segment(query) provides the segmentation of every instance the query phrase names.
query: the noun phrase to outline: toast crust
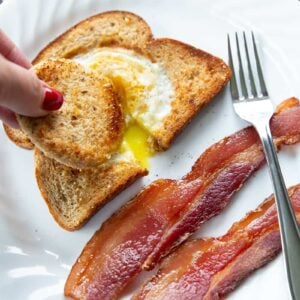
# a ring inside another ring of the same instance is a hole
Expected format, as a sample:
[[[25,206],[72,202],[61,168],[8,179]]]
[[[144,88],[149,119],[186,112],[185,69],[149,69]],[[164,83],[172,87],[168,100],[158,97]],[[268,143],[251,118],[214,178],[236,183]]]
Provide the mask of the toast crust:
[[[33,143],[49,157],[74,168],[82,168],[95,167],[110,158],[111,154],[118,149],[120,143],[123,135],[124,120],[119,99],[113,88],[112,84],[108,79],[99,77],[96,73],[88,72],[80,65],[72,61],[63,59],[45,61],[37,65],[35,70],[39,78],[51,86],[63,92],[65,101],[61,109],[51,113],[44,117],[36,118],[21,116],[17,116],[20,125],[30,138]]]
[[[142,54],[145,46],[153,38],[151,30],[148,24],[140,17],[130,12],[122,11],[107,11],[109,12],[100,13],[84,20],[75,25],[48,44],[37,56],[33,61],[34,65],[45,59],[61,57],[64,58],[71,58],[80,53],[84,53],[91,49],[101,47],[116,46],[136,50]],[[128,28],[133,29],[128,33]]]
[[[31,150],[34,148],[34,145],[27,136],[22,129],[15,129],[5,124],[3,124],[3,127],[6,134],[11,141],[18,146],[24,149]]]
[[[148,174],[147,170],[141,167],[138,163],[122,161],[104,165],[99,168],[79,170],[71,168],[45,156],[42,152],[35,148],[34,154],[35,162],[35,175],[41,194],[45,201],[51,214],[57,223],[63,228],[69,231],[77,230],[83,226],[98,210],[139,178]]]

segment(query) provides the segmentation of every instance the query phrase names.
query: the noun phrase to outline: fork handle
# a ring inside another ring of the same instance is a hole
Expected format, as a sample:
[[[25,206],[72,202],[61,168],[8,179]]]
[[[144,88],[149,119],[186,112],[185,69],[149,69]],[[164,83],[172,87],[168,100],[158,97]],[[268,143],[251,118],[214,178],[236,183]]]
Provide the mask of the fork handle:
[[[298,225],[288,194],[281,171],[272,137],[270,130],[269,124],[260,124],[255,126],[260,136],[262,142],[265,155],[267,160],[274,189],[279,221],[280,230],[283,252],[287,269],[288,280],[292,297],[294,299],[300,299],[300,233]]]

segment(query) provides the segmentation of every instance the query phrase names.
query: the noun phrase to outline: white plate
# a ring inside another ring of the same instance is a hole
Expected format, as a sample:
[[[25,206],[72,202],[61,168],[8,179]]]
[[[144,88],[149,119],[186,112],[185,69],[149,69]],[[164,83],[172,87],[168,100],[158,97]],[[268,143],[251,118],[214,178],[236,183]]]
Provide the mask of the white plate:
[[[107,205],[81,230],[74,232],[67,232],[58,227],[50,215],[34,181],[32,152],[22,150],[13,145],[6,137],[1,128],[0,133],[0,298],[4,300],[33,299],[63,299],[63,286],[71,266],[88,240],[101,223],[140,189],[143,184],[147,184],[160,176],[178,178],[188,171],[198,156],[211,144],[246,125],[234,115],[231,105],[228,90],[226,90],[201,112],[197,118],[190,124],[176,141],[170,150],[152,159],[152,168],[149,176],[137,182]],[[142,16],[150,25],[155,35],[160,37],[164,36],[181,40],[208,51],[227,60],[226,33],[244,29],[254,29],[259,36],[266,79],[274,104],[290,96],[300,96],[300,3],[295,0],[255,0],[233,1],[189,0],[185,1],[165,0],[87,0],[83,1],[73,0],[22,0],[6,0],[0,7],[0,26],[21,48],[31,59],[52,39],[83,18],[107,10],[129,10]],[[231,224],[241,218],[248,211],[255,208],[262,200],[272,192],[266,168],[262,168],[234,198],[228,208],[220,215],[203,226],[198,235],[219,235],[227,231]],[[290,299],[281,255],[272,262],[251,276],[234,292],[228,297],[232,299]],[[291,185],[300,182],[300,146],[293,146],[283,150],[280,159],[287,184]]]

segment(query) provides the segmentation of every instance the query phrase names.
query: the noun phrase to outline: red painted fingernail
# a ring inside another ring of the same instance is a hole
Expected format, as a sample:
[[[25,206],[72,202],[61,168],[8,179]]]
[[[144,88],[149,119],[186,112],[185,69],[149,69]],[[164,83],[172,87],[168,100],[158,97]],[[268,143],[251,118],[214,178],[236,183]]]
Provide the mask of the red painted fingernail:
[[[60,92],[55,89],[47,87],[44,87],[45,91],[44,100],[42,106],[43,109],[48,111],[52,111],[57,110],[62,106],[63,102],[64,101],[63,96]]]

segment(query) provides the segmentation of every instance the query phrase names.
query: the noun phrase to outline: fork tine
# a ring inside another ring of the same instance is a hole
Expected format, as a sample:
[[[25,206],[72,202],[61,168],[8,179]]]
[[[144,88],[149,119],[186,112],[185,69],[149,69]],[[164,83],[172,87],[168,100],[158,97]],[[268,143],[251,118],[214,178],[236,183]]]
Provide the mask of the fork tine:
[[[236,45],[238,58],[239,66],[240,82],[241,84],[242,96],[247,99],[248,97],[247,87],[246,86],[245,75],[242,62],[240,46],[239,40],[237,32],[235,34]]]
[[[261,66],[260,61],[258,54],[257,48],[253,31],[251,32],[252,38],[253,46],[256,63],[257,70],[260,86],[262,95],[265,97],[268,97],[268,92],[265,83]]]
[[[247,63],[249,75],[251,90],[251,92],[254,98],[258,96],[253,75],[253,73],[250,61],[248,46],[247,42],[246,37],[245,31],[243,32],[244,44],[246,55]]]
[[[232,56],[232,54],[230,40],[229,34],[227,34],[228,52],[228,57],[230,69],[232,70],[232,76],[230,82],[230,86],[231,94],[233,99],[238,99],[239,97],[238,89],[236,79],[234,67]]]
[[[244,98],[248,98],[248,94],[246,85],[245,81],[245,77],[242,62],[241,57],[241,53],[240,49],[238,36],[237,32],[235,33],[236,41],[237,51],[239,67],[240,82],[241,86],[242,95]]]

